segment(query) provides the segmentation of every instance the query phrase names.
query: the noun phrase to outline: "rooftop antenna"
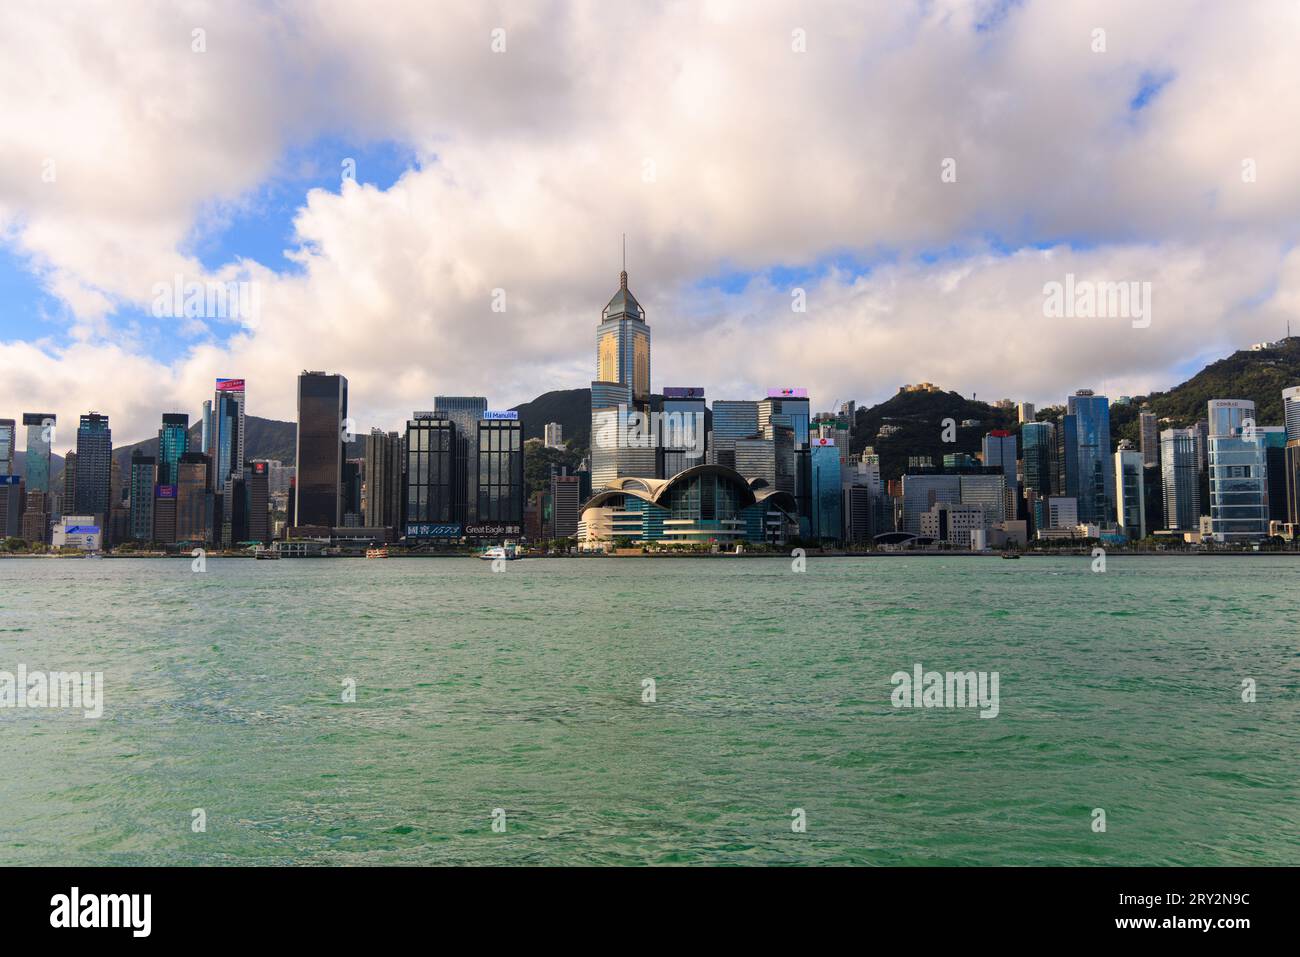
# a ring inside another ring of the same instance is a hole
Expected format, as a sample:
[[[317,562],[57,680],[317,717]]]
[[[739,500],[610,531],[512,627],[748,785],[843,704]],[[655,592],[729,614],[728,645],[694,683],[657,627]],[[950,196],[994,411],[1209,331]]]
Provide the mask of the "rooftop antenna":
[[[622,233],[623,257],[623,267],[620,276],[620,287],[626,290],[627,286],[626,257],[626,234]]]

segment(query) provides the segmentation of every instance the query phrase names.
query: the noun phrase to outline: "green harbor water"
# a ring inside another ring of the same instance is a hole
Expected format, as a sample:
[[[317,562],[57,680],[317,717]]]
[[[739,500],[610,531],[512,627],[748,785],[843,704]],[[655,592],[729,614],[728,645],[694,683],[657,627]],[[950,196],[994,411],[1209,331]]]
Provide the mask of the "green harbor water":
[[[471,559],[209,561],[201,574],[186,560],[0,560],[0,670],[103,672],[105,705],[99,720],[68,709],[0,708],[0,864],[594,864],[1123,865],[1300,864],[1300,558],[1112,557],[1099,575],[1088,558],[817,558],[796,574],[787,558],[519,560],[499,571]],[[999,715],[981,720],[978,709],[893,708],[891,674],[924,669],[999,673]],[[1257,700],[1243,702],[1243,679],[1255,680]],[[1093,831],[1093,809],[1105,809],[1106,831]],[[794,808],[806,815],[806,832],[791,830]],[[192,811],[203,808],[207,830],[194,831]],[[655,701],[643,701],[643,679],[654,679]],[[356,702],[344,701],[345,680],[355,681]]]

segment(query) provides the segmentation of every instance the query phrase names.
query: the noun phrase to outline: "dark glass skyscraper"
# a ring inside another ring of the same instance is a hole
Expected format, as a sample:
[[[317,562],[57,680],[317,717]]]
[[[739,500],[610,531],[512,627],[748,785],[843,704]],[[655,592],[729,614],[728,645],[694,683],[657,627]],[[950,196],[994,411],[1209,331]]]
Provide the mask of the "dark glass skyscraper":
[[[345,452],[342,436],[347,412],[347,379],[342,375],[303,371],[298,380],[298,419],[296,465],[296,523],[300,526],[338,527],[342,521],[342,477]]]
[[[452,422],[454,426],[454,454],[457,460],[455,466],[457,474],[465,477],[453,487],[452,516],[451,521],[462,523],[475,521],[477,514],[477,499],[476,492],[478,481],[476,446],[477,422],[487,408],[487,398],[479,396],[436,396],[434,400],[434,414]]]
[[[148,542],[153,540],[153,516],[156,463],[155,456],[145,456],[138,448],[132,455],[129,493],[130,499],[130,537],[136,541]]]
[[[107,523],[111,507],[112,455],[112,438],[108,417],[93,412],[81,416],[77,436],[74,514],[98,516],[102,525]]]
[[[1026,491],[1034,491],[1040,500],[1054,494],[1053,483],[1056,459],[1056,428],[1052,422],[1027,422],[1022,425],[1021,432],[1024,483]]]
[[[524,462],[522,421],[516,419],[481,419],[478,423],[478,491],[477,523],[508,523],[522,527],[524,500]]]
[[[417,526],[464,524],[455,518],[455,500],[464,498],[463,490],[458,497],[455,490],[458,486],[463,489],[463,472],[458,470],[456,425],[450,420],[432,413],[417,413],[406,425],[406,501],[404,511],[406,534],[421,538],[430,532]]]
[[[163,413],[162,424],[158,434],[158,448],[157,483],[164,485],[176,485],[178,478],[177,468],[182,454],[189,451],[188,438],[188,413]]]

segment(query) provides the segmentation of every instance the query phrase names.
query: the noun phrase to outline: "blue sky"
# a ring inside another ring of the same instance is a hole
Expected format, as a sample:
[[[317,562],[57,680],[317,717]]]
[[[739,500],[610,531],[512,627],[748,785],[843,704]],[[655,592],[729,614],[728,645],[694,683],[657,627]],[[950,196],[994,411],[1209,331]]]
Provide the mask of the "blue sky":
[[[291,418],[296,373],[306,366],[347,373],[360,422],[392,427],[436,394],[484,394],[499,408],[591,381],[594,319],[614,288],[617,236],[627,233],[631,280],[655,327],[652,385],[686,381],[735,398],[794,383],[821,397],[878,402],[909,381],[1044,403],[1088,385],[1122,395],[1169,387],[1205,359],[1279,334],[1286,317],[1300,313],[1300,256],[1292,246],[1300,213],[1300,129],[1277,118],[1300,114],[1289,27],[1299,15],[1293,2],[1201,6],[1191,18],[1182,0],[1153,0],[1104,8],[1105,49],[1097,48],[1098,8],[1085,0],[933,0],[797,7],[731,2],[697,5],[451,5],[395,0],[380,18],[365,6],[232,2],[209,7],[206,51],[176,41],[194,29],[186,9],[124,1],[114,6],[114,30],[34,6],[14,12],[0,38],[0,303],[0,415],[40,406],[69,417],[102,405],[125,440],[152,433],[161,408],[197,409],[217,375],[248,378],[251,414]],[[242,258],[264,266],[261,322],[157,320],[147,313],[152,286],[183,269],[203,281]],[[1119,319],[1045,322],[1042,288],[1069,273],[1097,281],[1150,281],[1158,314],[1145,331]],[[311,269],[289,261],[300,215]],[[351,157],[363,189],[340,190],[343,159]],[[807,312],[791,311],[793,288],[807,290]],[[39,178],[49,160],[59,162],[57,187]],[[509,310],[490,307],[495,290],[509,291]],[[508,30],[508,51],[491,47],[496,28]],[[1258,179],[1242,177],[1245,160],[1258,161]],[[129,70],[116,37],[131,36]],[[951,157],[956,180],[938,175]]]

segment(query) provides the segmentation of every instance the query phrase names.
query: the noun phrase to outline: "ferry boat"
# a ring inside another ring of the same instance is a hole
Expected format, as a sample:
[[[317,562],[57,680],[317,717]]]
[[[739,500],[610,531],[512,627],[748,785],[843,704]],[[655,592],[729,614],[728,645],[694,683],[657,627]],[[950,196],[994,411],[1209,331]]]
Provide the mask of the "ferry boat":
[[[1020,559],[1021,557],[1020,553],[1015,551],[1008,551],[1010,550],[1001,552],[1001,558],[1006,559]]]
[[[514,560],[518,557],[516,551],[516,546],[514,542],[507,541],[503,545],[491,547],[480,553],[478,557],[483,560],[493,561],[498,560]]]
[[[266,548],[262,547],[257,549],[254,553],[255,560],[279,560],[281,556],[276,548]]]
[[[371,548],[366,550],[365,557],[368,559],[380,559],[389,557],[388,551],[386,546],[378,548]]]

